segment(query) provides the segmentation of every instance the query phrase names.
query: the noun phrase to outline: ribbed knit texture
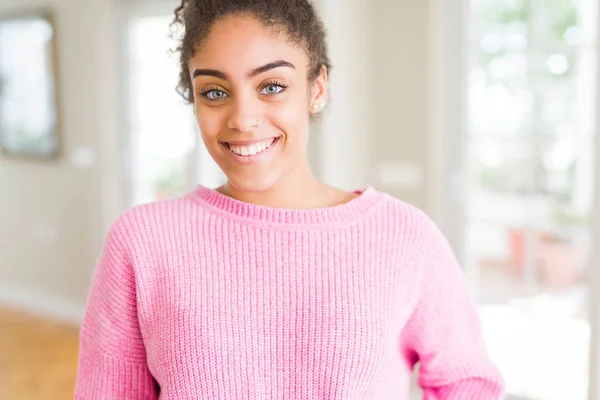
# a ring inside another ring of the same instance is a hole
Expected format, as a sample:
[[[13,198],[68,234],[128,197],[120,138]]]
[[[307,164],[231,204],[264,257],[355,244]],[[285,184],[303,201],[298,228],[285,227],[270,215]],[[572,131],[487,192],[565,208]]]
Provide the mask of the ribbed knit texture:
[[[420,362],[419,381],[427,400],[495,400],[503,398],[503,379],[486,354],[476,311],[456,259],[442,234],[424,212],[369,187],[348,203],[329,208],[306,210],[275,209],[241,202],[202,186],[183,198],[134,207],[126,212],[112,225],[96,269],[80,337],[80,359],[75,398],[83,400],[125,400],[144,399],[179,400],[219,399],[408,400],[410,375],[415,363]]]

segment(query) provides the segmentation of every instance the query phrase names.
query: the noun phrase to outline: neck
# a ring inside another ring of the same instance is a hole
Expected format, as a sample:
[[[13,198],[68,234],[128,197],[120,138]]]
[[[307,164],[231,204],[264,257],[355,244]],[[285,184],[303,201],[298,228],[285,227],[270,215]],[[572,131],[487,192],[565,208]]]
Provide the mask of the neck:
[[[238,200],[248,203],[270,207],[278,208],[299,209],[307,209],[328,207],[343,203],[355,197],[357,194],[350,194],[337,189],[323,183],[315,176],[308,165],[291,172],[275,185],[267,190],[258,192],[247,192],[238,190],[232,184],[228,183],[217,189],[221,193]]]

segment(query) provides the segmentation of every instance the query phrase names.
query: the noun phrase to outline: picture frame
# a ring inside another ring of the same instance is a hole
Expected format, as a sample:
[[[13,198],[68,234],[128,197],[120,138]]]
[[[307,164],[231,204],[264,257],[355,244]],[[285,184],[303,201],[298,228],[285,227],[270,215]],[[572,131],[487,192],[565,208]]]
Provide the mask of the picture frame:
[[[0,149],[3,155],[36,159],[52,159],[58,156],[60,144],[57,72],[56,29],[52,13],[45,11],[34,11],[11,16],[0,16]]]

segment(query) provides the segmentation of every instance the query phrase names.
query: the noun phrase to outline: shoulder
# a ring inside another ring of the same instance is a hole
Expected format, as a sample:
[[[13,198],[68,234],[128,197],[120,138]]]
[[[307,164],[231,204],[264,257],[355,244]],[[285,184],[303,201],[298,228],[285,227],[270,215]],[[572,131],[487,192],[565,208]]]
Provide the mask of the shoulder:
[[[382,194],[385,198],[380,217],[382,230],[388,233],[382,239],[391,241],[396,246],[398,256],[403,262],[404,266],[413,265],[413,271],[419,274],[427,274],[450,269],[453,274],[458,266],[455,254],[443,232],[429,215],[425,211],[418,207],[396,198],[388,194]]]
[[[448,279],[452,277],[458,280],[462,279],[462,271],[455,254],[443,232],[428,214],[419,208],[388,195],[389,211],[390,215],[396,216],[396,228],[400,233],[399,246],[404,248],[404,255],[413,261],[414,265],[425,280],[431,282],[441,279]]]
[[[113,222],[110,227],[107,238],[120,241],[124,244],[134,244],[142,242],[147,243],[165,236],[171,236],[174,231],[191,225],[198,220],[199,214],[202,210],[198,208],[198,204],[191,200],[189,195],[185,195],[177,198],[152,202],[134,206],[122,212]]]
[[[441,232],[437,225],[425,211],[418,207],[384,192],[379,192],[383,198],[380,212],[385,216],[386,220],[390,224],[404,237],[411,237],[418,241],[435,240],[435,237],[441,235]]]
[[[443,285],[451,286],[451,290],[466,290],[462,269],[448,240],[442,231],[429,215],[419,208],[388,195],[387,202],[388,213],[398,233],[396,236],[399,240],[395,242],[398,246],[401,259],[412,267],[406,267],[415,274],[415,287],[428,287],[427,291],[441,291]],[[416,293],[420,293],[417,289]]]

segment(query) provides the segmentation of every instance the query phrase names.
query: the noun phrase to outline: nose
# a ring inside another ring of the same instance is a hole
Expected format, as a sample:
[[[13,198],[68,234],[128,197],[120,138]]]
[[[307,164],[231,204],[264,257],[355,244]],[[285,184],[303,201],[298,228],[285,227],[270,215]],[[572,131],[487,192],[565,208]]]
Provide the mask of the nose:
[[[239,131],[241,133],[247,133],[258,127],[260,123],[260,120],[258,110],[258,105],[253,103],[251,99],[238,99],[228,120],[228,128]]]

